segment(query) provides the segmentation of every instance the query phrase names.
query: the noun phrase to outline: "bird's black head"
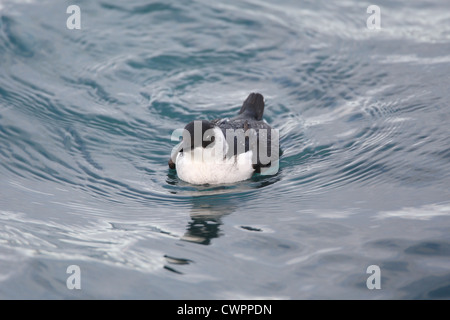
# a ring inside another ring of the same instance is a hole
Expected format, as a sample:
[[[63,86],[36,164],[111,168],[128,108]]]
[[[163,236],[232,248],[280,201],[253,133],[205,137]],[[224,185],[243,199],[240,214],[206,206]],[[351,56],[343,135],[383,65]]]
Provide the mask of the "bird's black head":
[[[210,122],[206,120],[198,120],[190,122],[186,125],[183,131],[183,150],[191,150],[195,148],[200,146],[205,148],[214,141],[214,137],[213,132],[214,125]]]

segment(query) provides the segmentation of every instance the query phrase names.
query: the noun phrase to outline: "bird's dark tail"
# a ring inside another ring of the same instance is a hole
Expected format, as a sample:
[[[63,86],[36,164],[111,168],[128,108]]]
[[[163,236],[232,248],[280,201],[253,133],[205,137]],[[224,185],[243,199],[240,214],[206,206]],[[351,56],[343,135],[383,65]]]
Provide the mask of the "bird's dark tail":
[[[262,120],[264,111],[264,98],[261,94],[257,93],[251,93],[244,102],[239,112],[240,116],[242,113],[242,115],[253,118],[256,120]]]

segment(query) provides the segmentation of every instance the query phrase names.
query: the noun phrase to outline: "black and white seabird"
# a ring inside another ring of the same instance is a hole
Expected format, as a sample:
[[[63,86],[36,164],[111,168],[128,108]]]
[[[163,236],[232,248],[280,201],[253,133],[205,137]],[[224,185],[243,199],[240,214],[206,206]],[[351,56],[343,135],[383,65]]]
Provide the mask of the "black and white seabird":
[[[211,121],[205,120],[199,120],[193,121],[186,125],[183,131],[183,139],[173,150],[168,163],[171,169],[176,169],[179,178],[193,184],[212,184],[231,183],[248,179],[256,172],[260,173],[265,168],[270,167],[273,161],[278,159],[278,138],[273,133],[271,126],[263,120],[264,108],[264,97],[258,93],[251,93],[244,102],[237,116],[232,118],[216,119]],[[273,156],[271,151],[276,149]],[[272,143],[276,142],[276,148]]]

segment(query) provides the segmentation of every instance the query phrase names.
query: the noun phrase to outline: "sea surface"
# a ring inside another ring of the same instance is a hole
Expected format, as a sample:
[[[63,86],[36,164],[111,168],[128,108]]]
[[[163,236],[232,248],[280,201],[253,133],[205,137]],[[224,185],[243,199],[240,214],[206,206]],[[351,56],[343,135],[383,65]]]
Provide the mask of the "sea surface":
[[[122,1],[0,0],[0,299],[450,299],[450,5],[449,1],[265,1],[261,0],[225,1]],[[263,93],[266,103],[265,120],[279,130],[282,152],[278,173],[227,185],[191,185],[180,180],[167,164],[173,146],[172,133],[192,120],[234,116],[249,93]],[[80,7],[80,29],[71,29],[75,11],[66,11],[71,4]],[[381,12],[368,11],[369,5],[377,5]],[[368,289],[377,282],[381,289]]]

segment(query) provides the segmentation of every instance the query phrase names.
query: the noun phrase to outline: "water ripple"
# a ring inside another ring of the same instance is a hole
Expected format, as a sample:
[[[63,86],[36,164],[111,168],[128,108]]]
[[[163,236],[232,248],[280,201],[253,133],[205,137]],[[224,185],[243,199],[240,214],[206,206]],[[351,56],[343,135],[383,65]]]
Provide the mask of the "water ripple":
[[[399,3],[382,3],[382,31],[368,31],[365,26],[367,4],[348,1],[340,3],[306,1],[301,6],[289,0],[275,4],[253,0],[216,3],[200,0],[186,2],[96,1],[82,2],[82,30],[68,30],[65,25],[65,4],[51,0],[44,2],[2,0],[0,6],[0,256],[15,264],[40,265],[30,273],[41,281],[35,286],[48,288],[52,276],[45,266],[74,260],[141,273],[169,293],[189,292],[189,297],[236,295],[254,297],[264,290],[271,297],[322,297],[332,292],[364,296],[360,266],[378,261],[387,272],[406,280],[392,293],[381,292],[378,297],[404,297],[403,291],[413,287],[415,296],[446,297],[447,288],[419,275],[427,274],[426,260],[439,271],[438,280],[446,277],[442,260],[448,252],[445,224],[448,214],[449,159],[448,66],[448,18],[445,4]],[[265,119],[280,132],[281,155],[279,172],[270,176],[258,175],[236,184],[194,186],[182,181],[166,164],[174,144],[171,133],[192,120],[234,116],[249,92],[262,92],[266,101]],[[0,274],[1,283],[28,273],[29,269],[7,267]],[[426,282],[427,293],[417,289]],[[425,259],[412,262],[411,257]]]

